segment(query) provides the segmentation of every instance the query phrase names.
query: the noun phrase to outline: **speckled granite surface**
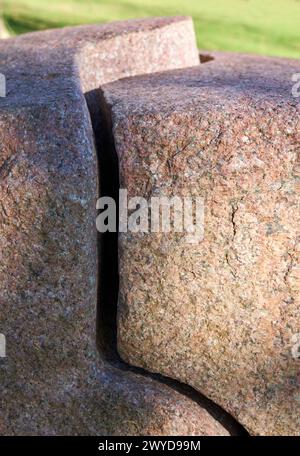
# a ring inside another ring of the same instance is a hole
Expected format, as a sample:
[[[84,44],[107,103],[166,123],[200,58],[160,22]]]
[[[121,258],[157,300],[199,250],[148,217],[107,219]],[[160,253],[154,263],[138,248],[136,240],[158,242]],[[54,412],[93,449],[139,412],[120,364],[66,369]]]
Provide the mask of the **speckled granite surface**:
[[[97,258],[95,218],[95,204],[97,193],[97,166],[90,118],[82,92],[91,91],[103,83],[128,75],[197,64],[198,60],[191,20],[184,18],[170,18],[64,29],[31,34],[0,42],[1,71],[7,77],[7,98],[0,98],[0,307],[0,330],[7,338],[7,358],[0,359],[0,434],[5,435],[75,435],[79,434],[122,435],[228,434],[226,430],[193,400],[154,380],[110,366],[95,349]]]
[[[128,188],[128,196],[202,196],[205,202],[204,240],[197,245],[185,243],[185,236],[170,234],[122,233],[119,238],[121,286],[118,313],[118,345],[120,354],[128,363],[181,380],[215,401],[229,412],[253,434],[266,435],[300,435],[300,361],[293,356],[293,346],[300,329],[299,298],[299,246],[300,222],[299,201],[300,101],[292,97],[292,74],[300,72],[300,61],[234,55],[216,54],[215,60],[195,68],[127,79],[103,87],[105,99],[111,107],[114,137],[120,164],[121,188]]]

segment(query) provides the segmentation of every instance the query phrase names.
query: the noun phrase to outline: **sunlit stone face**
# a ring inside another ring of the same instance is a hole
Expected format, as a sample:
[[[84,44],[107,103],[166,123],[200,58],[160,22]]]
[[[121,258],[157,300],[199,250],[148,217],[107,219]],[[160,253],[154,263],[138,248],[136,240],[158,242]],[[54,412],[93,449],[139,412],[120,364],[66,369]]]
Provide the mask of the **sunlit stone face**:
[[[300,403],[299,398],[299,360],[294,356],[295,334],[299,334],[299,236],[300,230],[299,191],[300,103],[292,94],[292,76],[299,68],[299,62],[264,58],[224,56],[199,67],[116,82],[104,88],[105,98],[111,106],[114,137],[119,160],[121,186],[128,189],[128,196],[196,196],[204,199],[204,238],[199,244],[186,244],[184,236],[167,233],[119,233],[120,291],[118,313],[118,345],[120,354],[127,362],[187,383],[225,408],[253,434],[299,434]]]

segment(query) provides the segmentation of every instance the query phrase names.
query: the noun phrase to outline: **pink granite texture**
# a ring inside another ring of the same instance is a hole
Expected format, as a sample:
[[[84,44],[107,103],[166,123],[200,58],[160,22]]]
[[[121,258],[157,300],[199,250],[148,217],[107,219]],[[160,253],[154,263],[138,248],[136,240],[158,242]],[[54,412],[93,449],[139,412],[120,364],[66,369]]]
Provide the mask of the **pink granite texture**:
[[[158,18],[149,20],[62,29],[30,34],[0,42],[1,71],[7,77],[7,97],[0,100],[0,184],[1,188],[0,229],[0,330],[7,338],[7,358],[0,360],[0,434],[5,435],[62,435],[93,434],[104,435],[229,434],[225,429],[192,399],[155,380],[110,365],[95,346],[97,291],[97,254],[95,225],[97,188],[97,164],[90,118],[83,94],[102,84],[124,76],[196,65],[198,60],[192,23],[189,18]]]
[[[214,59],[198,67],[124,79],[102,87],[104,100],[109,105],[115,144],[119,159],[120,185],[128,190],[128,196],[191,196],[204,198],[204,239],[196,244],[187,243],[185,234],[163,233],[121,233],[119,237],[120,261],[120,293],[118,309],[118,344],[120,355],[128,363],[187,383],[229,412],[253,435],[300,435],[300,363],[295,346],[300,329],[299,261],[300,217],[299,177],[300,163],[300,102],[292,94],[292,74],[300,72],[300,62],[291,60],[214,53]]]
[[[197,435],[207,434],[227,435],[228,431],[195,401],[156,380],[126,370],[126,366],[108,363],[102,353],[97,352],[95,340],[97,293],[96,199],[98,189],[97,163],[90,117],[83,94],[120,77],[199,64],[192,23],[189,18],[163,18],[70,28],[29,34],[0,42],[1,71],[7,77],[7,98],[0,98],[0,253],[0,330],[7,339],[7,358],[0,358],[0,434],[5,435]]]

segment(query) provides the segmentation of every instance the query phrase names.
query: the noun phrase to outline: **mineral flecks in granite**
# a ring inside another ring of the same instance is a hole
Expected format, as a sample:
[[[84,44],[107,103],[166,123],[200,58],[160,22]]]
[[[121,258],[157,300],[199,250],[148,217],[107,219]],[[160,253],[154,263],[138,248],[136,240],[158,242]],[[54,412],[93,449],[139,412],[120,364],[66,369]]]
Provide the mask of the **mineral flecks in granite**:
[[[7,98],[0,98],[0,253],[0,330],[6,335],[7,357],[0,360],[0,434],[5,435],[75,435],[79,434],[112,435],[199,435],[203,434],[224,435],[229,434],[207,411],[192,400],[155,380],[110,365],[95,347],[97,292],[96,200],[97,194],[97,163],[91,124],[83,93],[92,91],[104,83],[126,76],[199,64],[192,23],[189,18],[158,18],[147,20],[61,29],[29,34],[0,42],[1,71],[7,78]]]
[[[214,60],[195,68],[125,79],[102,87],[104,99],[110,106],[114,139],[119,158],[120,186],[128,190],[128,196],[202,196],[205,203],[204,240],[196,245],[186,243],[184,235],[149,233],[121,233],[119,237],[120,293],[118,309],[118,349],[125,362],[187,383],[223,407],[253,434],[266,435],[300,435],[300,364],[293,354],[294,336],[300,332],[299,293],[299,266],[300,208],[299,203],[300,103],[292,95],[292,75],[300,71],[299,61],[257,57],[216,54]]]

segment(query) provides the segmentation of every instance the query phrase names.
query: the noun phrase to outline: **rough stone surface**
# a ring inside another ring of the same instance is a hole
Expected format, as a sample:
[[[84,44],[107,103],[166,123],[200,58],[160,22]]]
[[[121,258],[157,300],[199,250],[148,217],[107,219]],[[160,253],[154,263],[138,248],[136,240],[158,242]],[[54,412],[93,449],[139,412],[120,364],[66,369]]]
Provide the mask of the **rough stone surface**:
[[[119,158],[121,188],[128,188],[128,196],[202,196],[205,202],[204,240],[196,245],[186,243],[185,234],[121,233],[119,237],[120,251],[120,294],[118,312],[118,348],[123,359],[132,364],[185,382],[223,407],[253,434],[286,435],[300,435],[300,362],[296,358],[300,327],[299,300],[299,251],[300,219],[299,204],[300,102],[292,94],[292,75],[300,71],[299,61],[233,55],[215,54],[215,60],[194,68],[122,80],[104,87],[104,96],[110,107],[116,148]]]
[[[97,284],[96,212],[95,207],[97,192],[97,166],[91,124],[83,93],[95,89],[100,84],[128,75],[198,64],[191,19],[171,18],[62,29],[26,35],[0,42],[1,71],[7,77],[7,97],[0,99],[0,256],[0,330],[7,338],[7,359],[0,358],[0,433],[5,435],[70,434],[126,435],[201,434],[229,434],[226,430],[193,400],[154,380],[110,365],[95,347]]]

